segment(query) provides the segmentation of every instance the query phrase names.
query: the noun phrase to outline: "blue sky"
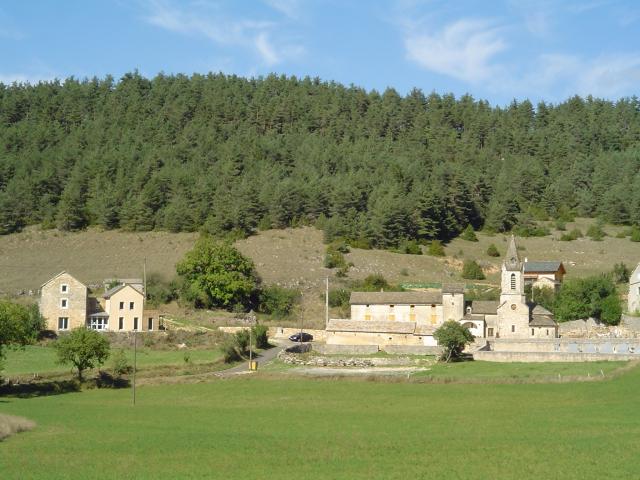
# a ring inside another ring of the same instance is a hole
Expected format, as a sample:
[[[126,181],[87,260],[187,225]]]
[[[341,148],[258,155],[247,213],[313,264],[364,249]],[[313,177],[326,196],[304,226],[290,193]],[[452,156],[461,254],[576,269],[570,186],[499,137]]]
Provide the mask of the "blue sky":
[[[313,76],[381,91],[390,86],[405,95],[413,86],[428,92],[465,94],[489,100],[492,104],[505,105],[515,98],[559,102],[576,93],[613,99],[640,93],[640,2],[631,0],[520,0],[486,1],[370,0],[32,0],[0,2],[0,82],[47,80],[72,76],[80,78],[112,74],[115,78],[135,69],[147,76],[164,73],[224,72],[247,76],[265,75],[272,72],[301,76]]]

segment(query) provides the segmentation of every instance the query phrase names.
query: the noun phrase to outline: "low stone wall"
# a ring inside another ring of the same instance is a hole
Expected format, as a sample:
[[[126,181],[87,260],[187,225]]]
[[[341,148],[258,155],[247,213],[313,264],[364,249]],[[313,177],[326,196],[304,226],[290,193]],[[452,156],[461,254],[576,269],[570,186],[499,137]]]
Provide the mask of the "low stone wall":
[[[622,354],[570,353],[566,352],[518,352],[496,351],[475,351],[473,355],[474,360],[498,362],[522,362],[526,363],[543,362],[581,362],[604,361],[624,361],[638,359],[640,355]]]
[[[407,366],[416,365],[416,360],[406,357],[382,358],[360,358],[356,357],[348,358],[334,358],[322,356],[304,356],[283,351],[278,354],[278,358],[285,363],[293,365],[324,367],[357,367],[361,368],[374,367]]]
[[[299,333],[300,329],[299,328],[277,327],[268,327],[268,334],[270,338],[287,338],[295,333]],[[314,336],[314,341],[324,341],[326,338],[326,330],[310,329],[303,329],[304,332],[309,333]],[[223,332],[233,334],[239,331],[249,329],[249,326],[221,326],[217,328]]]
[[[313,344],[313,350],[319,353],[328,355],[333,354],[355,355],[374,354],[380,350],[377,345],[351,345],[329,344]]]
[[[441,348],[436,346],[403,345],[384,345],[379,347],[381,350],[390,354],[419,355],[439,355],[441,352]]]
[[[559,323],[559,334],[561,338],[587,338],[591,339],[600,338],[635,338],[640,337],[640,318],[623,315],[620,324],[616,326],[610,326],[597,321],[593,319],[577,320]]]
[[[497,339],[489,342],[490,350],[496,352],[558,353],[593,354],[628,354],[640,358],[640,338],[559,338],[557,339]]]

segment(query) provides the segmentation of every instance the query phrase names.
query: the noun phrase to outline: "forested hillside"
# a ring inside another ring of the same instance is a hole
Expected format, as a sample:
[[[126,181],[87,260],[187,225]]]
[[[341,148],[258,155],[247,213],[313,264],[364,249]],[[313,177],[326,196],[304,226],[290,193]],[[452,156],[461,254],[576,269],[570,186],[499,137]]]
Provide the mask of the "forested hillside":
[[[546,216],[600,216],[611,222],[640,224],[640,102],[636,97],[615,102],[575,97],[557,105],[516,102],[502,109],[468,96],[425,94],[416,89],[403,98],[391,89],[381,93],[315,80],[272,76],[262,79],[247,79],[219,74],[146,78],[130,73],[117,82],[111,78],[0,87],[0,232],[6,234],[33,223],[72,231],[96,224],[109,229],[190,231],[203,228],[214,233],[235,231],[244,234],[263,228],[315,223],[330,237],[342,236],[380,247],[394,246],[406,239],[450,239],[469,224],[501,231]]]

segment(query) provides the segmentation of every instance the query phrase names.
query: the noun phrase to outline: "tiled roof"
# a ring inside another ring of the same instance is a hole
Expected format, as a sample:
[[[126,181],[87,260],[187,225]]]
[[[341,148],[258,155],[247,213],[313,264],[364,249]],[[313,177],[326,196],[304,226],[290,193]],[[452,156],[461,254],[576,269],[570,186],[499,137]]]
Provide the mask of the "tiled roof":
[[[464,285],[458,284],[443,284],[442,288],[442,292],[445,293],[453,293],[451,294],[460,293],[464,293]]]
[[[497,314],[497,310],[500,303],[499,301],[487,301],[475,300],[471,302],[472,314],[493,314],[493,315]]]
[[[442,293],[438,291],[408,291],[406,292],[351,292],[350,304],[362,305],[375,304],[404,305],[412,305],[419,304],[423,305],[430,304],[442,304]]]
[[[553,318],[547,315],[540,315],[534,314],[529,324],[530,326],[545,327],[555,327],[558,325]]]
[[[553,273],[558,271],[562,267],[562,262],[558,261],[536,261],[534,262],[528,261],[524,263],[524,273],[534,272]]]

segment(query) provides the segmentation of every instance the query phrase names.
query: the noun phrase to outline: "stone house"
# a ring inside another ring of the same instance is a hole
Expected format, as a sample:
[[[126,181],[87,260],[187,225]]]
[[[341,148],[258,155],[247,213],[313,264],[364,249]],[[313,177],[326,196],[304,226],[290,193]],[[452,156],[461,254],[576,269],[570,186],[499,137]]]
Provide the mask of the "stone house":
[[[134,331],[153,331],[161,328],[159,315],[158,311],[145,309],[144,288],[142,282],[136,282],[132,284],[123,283],[107,291],[99,298],[88,297],[88,287],[64,271],[45,283],[41,288],[40,310],[47,322],[47,328],[54,331],[64,331],[82,326],[99,331],[127,332]],[[112,279],[107,284],[113,283]]]
[[[49,280],[40,287],[41,294],[39,305],[40,312],[46,321],[47,329],[55,331],[65,331],[85,325],[87,312],[88,298],[88,287],[64,270]]]
[[[561,261],[529,261],[525,258],[523,271],[524,273],[524,281],[525,285],[530,285],[536,288],[549,288],[558,290],[563,281],[566,271]]]
[[[628,312],[631,313],[640,312],[640,262],[634,270],[630,276],[629,282],[628,305]]]

